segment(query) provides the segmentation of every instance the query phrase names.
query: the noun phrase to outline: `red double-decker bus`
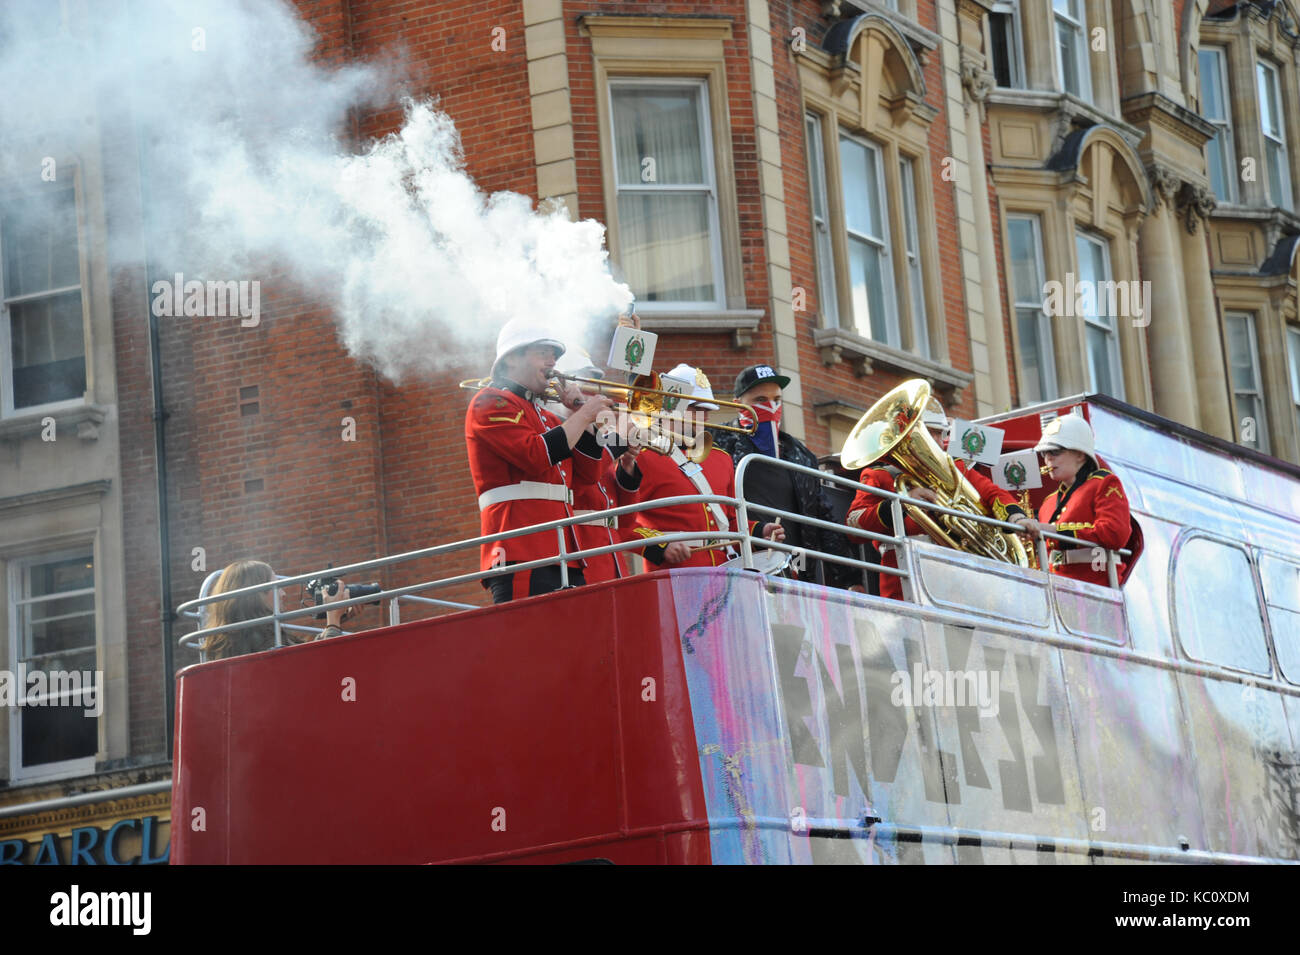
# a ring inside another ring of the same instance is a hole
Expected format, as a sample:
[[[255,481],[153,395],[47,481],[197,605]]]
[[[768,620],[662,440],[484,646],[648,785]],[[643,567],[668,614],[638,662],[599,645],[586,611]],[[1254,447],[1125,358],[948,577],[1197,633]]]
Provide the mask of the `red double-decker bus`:
[[[1122,478],[1146,548],[1122,591],[906,539],[896,541],[910,601],[901,602],[733,568],[671,570],[190,667],[178,676],[172,850],[173,863],[287,863],[579,862],[654,863],[1279,862],[1300,859],[1300,470],[1103,397],[1091,396],[1017,411],[985,422],[1005,430],[1005,449],[1033,446],[1050,417],[1074,411],[1091,421],[1101,458]],[[462,576],[390,589],[380,599],[429,598]],[[423,557],[478,550],[476,539],[418,552]],[[353,573],[400,561],[387,558],[332,572]],[[853,482],[826,476],[847,494]]]

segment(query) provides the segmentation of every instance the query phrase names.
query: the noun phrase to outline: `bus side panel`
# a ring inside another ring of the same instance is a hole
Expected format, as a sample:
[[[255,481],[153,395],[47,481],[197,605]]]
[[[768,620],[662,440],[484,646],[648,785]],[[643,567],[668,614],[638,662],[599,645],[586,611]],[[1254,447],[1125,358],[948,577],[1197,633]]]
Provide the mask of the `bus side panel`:
[[[177,709],[186,719],[177,718],[175,731],[170,862],[175,865],[228,862],[230,836],[228,792],[224,782],[229,772],[230,668],[216,665],[211,667],[189,668],[178,677]]]
[[[1174,672],[1124,660],[1063,649],[1063,657],[1087,813],[1089,836],[1096,842],[1115,842],[1178,851],[1180,838],[1186,838],[1197,851],[1206,849],[1205,830],[1196,791],[1196,776]]]
[[[907,675],[913,690],[910,705],[933,709],[938,719],[940,758],[946,766],[946,796],[951,824],[961,829],[1041,838],[1036,845],[1050,846],[1053,838],[1086,841],[1088,835],[1061,659],[1056,648],[971,627],[930,623],[926,626],[928,673]],[[958,846],[958,862],[1087,864],[1086,854],[1018,845],[1013,847],[992,836],[976,846]],[[939,706],[931,703],[924,687],[929,680],[944,691]]]
[[[906,613],[907,604],[873,598],[868,605],[847,597],[839,599],[804,586],[775,580],[770,582],[769,607],[787,747],[789,802],[807,813],[812,831],[824,824],[863,835],[863,812],[888,824],[946,829],[951,823],[945,799],[952,764],[941,755],[934,709],[910,705],[896,693],[903,681],[894,675],[928,671],[926,623]],[[908,864],[952,864],[958,860],[954,846],[905,834],[869,831],[866,839],[838,840],[815,838],[796,842],[800,862],[831,863],[857,862]]]
[[[1283,701],[1278,694],[1249,685],[1180,673],[1179,680],[1188,712],[1202,804],[1209,837],[1209,847],[1212,851],[1272,858],[1297,859],[1299,846],[1291,835],[1295,827],[1283,820],[1295,811],[1293,780],[1298,756],[1287,724]]]
[[[1192,757],[1174,672],[1131,661],[1070,650],[1061,650],[1082,783],[1087,835],[1092,841],[1154,847],[1177,852],[1180,837],[1188,840],[1191,849],[1207,849]]]
[[[651,584],[638,579],[610,588],[615,601],[611,620],[617,633],[617,700],[622,744],[621,773],[624,784],[625,827],[634,831],[646,827],[695,823],[707,830],[708,810],[700,777],[698,753],[670,575],[660,573]]]
[[[655,578],[601,585],[194,667],[181,674],[175,812],[184,820],[196,806],[209,809],[207,833],[177,825],[178,861],[197,863],[417,863],[441,860],[496,859],[577,840],[617,838],[627,825],[625,766],[636,764],[637,785],[684,791],[669,819],[654,816],[670,799],[637,795],[635,814],[641,825],[680,824],[704,805],[698,780],[683,779],[680,755],[661,737],[676,732],[664,713],[621,741],[620,708],[652,706],[638,697],[650,664],[632,654],[629,674],[617,674],[617,641],[646,641],[650,658],[663,658],[662,640],[675,650],[675,626],[661,624],[659,590],[670,586],[666,574]],[[666,667],[660,698],[680,701],[685,692]],[[223,718],[221,680],[229,683]],[[221,759],[223,738],[228,738],[228,759]],[[628,619],[613,627],[621,606]]]

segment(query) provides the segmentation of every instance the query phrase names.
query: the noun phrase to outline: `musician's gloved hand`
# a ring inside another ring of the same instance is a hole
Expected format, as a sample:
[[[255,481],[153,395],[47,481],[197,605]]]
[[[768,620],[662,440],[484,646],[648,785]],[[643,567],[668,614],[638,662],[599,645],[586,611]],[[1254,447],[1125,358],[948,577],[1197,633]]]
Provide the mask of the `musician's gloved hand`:
[[[937,503],[937,496],[935,492],[928,488],[920,486],[913,486],[909,488],[909,496],[932,503]]]
[[[640,452],[641,448],[630,448],[619,457],[619,466],[629,475],[633,474],[637,463],[637,457]]]
[[[772,540],[776,542],[784,542],[786,536],[784,527],[778,523],[766,523],[761,529],[760,534],[763,538]]]
[[[665,546],[664,557],[665,563],[672,564],[676,564],[686,561],[691,555],[691,546],[688,542],[682,541],[676,541]]]

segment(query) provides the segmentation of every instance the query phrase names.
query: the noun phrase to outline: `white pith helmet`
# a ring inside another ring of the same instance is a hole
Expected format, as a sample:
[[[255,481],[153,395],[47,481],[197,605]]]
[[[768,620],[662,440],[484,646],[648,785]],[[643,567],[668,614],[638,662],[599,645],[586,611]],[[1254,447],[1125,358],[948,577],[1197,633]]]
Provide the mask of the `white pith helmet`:
[[[945,431],[950,427],[950,423],[942,404],[937,397],[932,394],[922,415],[922,422],[925,427]]]
[[[693,382],[691,390],[685,395],[691,403],[705,410],[718,410],[719,406],[713,403],[714,395],[709,380],[702,370],[682,362],[667,373],[668,377]]]
[[[1043,429],[1041,441],[1033,448],[1037,452],[1056,450],[1075,450],[1084,454],[1096,464],[1095,453],[1094,434],[1088,423],[1081,416],[1073,414],[1060,415]]]
[[[509,321],[502,328],[498,336],[496,354],[492,369],[493,376],[499,372],[502,359],[511,352],[533,345],[546,345],[555,348],[557,352],[557,358],[565,353],[566,348],[563,342],[556,338],[543,326],[525,318],[517,318]]]

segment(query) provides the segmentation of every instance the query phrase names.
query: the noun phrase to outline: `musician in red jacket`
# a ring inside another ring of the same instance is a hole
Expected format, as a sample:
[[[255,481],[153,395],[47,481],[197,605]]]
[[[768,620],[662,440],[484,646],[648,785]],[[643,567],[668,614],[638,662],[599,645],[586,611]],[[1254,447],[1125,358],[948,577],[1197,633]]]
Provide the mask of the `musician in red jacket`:
[[[599,479],[588,484],[576,484],[573,489],[573,514],[589,519],[574,526],[577,541],[584,550],[609,546],[631,539],[632,517],[595,518],[594,513],[634,503],[643,476],[637,465],[637,452],[628,449],[616,435],[616,443],[603,445]],[[587,557],[583,574],[588,584],[627,577],[630,573],[624,551]],[[606,379],[605,373],[593,364],[589,354],[583,348],[570,346],[556,363],[555,370],[567,376]],[[547,409],[564,421],[591,396],[576,385],[570,385],[562,391],[564,402],[547,402]]]
[[[981,502],[991,516],[1004,521],[1023,524],[1032,523],[1011,492],[1000,487],[979,471],[962,461],[953,459],[956,469],[968,480],[979,495]],[[859,491],[850,505],[846,518],[850,526],[881,534],[894,534],[892,502],[865,491]],[[923,424],[941,448],[945,447],[949,423],[946,414],[937,399],[932,398],[923,415]],[[890,491],[895,491],[895,479],[900,472],[895,468],[865,468],[859,477],[860,483]],[[903,596],[900,578],[892,574],[880,573],[880,596],[901,600]],[[906,536],[930,541],[929,535],[905,511],[904,530]],[[882,543],[878,545],[882,555],[881,565],[897,569],[898,561],[894,546]],[[938,498],[930,488],[913,486],[910,490],[911,496],[934,504]],[[937,522],[940,515],[930,514]]]
[[[668,564],[679,567],[709,567],[724,564],[730,557],[725,546],[709,547],[708,531],[731,531],[737,527],[735,510],[732,506],[697,502],[672,505],[638,512],[634,532],[649,539],[664,533],[687,531],[701,531],[699,542],[680,541],[664,545],[650,545],[642,553],[651,564]],[[636,500],[649,501],[676,496],[710,494],[735,497],[734,466],[730,454],[714,449],[699,463],[691,461],[682,446],[675,446],[673,455],[664,455],[651,451],[642,451],[638,458],[638,466],[643,476]],[[695,380],[688,411],[706,412],[717,409],[710,384],[703,372],[690,366],[680,365],[671,372],[673,377]],[[750,521],[749,534],[783,542],[786,536],[780,524]],[[674,422],[672,428],[693,431],[691,423]],[[684,438],[694,438],[694,433],[683,433]]]
[[[491,384],[475,395],[466,414],[465,432],[469,462],[481,514],[481,534],[489,535],[572,516],[572,489],[593,484],[600,477],[604,455],[592,427],[597,416],[611,406],[604,395],[591,396],[563,422],[542,407],[542,395],[564,345],[544,329],[521,318],[509,321],[499,334]],[[481,547],[481,570],[559,555],[557,531],[547,530],[501,541]],[[556,590],[562,586],[559,565],[483,579],[497,603]],[[569,561],[569,584],[574,587],[585,583],[581,561]],[[580,549],[571,527],[565,530],[566,553]]]
[[[1048,476],[1059,483],[1057,489],[1047,496],[1040,506],[1039,519],[1025,528],[1035,537],[1040,529],[1072,536],[1081,543],[1070,545],[1047,538],[1051,571],[1056,574],[1109,587],[1105,551],[1127,547],[1134,531],[1128,501],[1119,478],[1096,462],[1093,430],[1081,416],[1068,414],[1057,417],[1047,425],[1035,450],[1041,453],[1050,470]],[[1117,581],[1126,577],[1126,565],[1116,558]]]

